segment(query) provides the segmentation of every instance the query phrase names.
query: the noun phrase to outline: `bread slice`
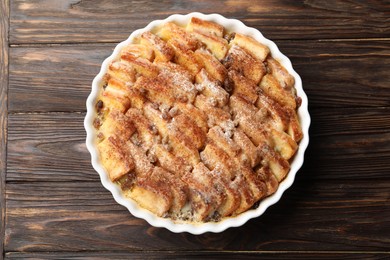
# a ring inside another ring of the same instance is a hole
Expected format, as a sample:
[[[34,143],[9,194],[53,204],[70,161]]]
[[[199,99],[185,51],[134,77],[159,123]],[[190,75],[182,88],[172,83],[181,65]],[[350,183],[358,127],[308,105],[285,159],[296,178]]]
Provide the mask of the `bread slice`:
[[[156,77],[158,74],[158,68],[152,63],[147,59],[142,57],[137,57],[130,54],[122,54],[121,57],[121,61],[126,64],[127,64],[135,69],[137,73],[146,77],[151,78]]]
[[[171,189],[166,185],[167,181],[162,175],[153,174],[146,177],[140,178],[138,180],[130,191],[126,192],[126,195],[138,203],[141,207],[146,209],[150,211],[156,215],[161,217],[165,216],[171,207],[173,203],[173,195]]]
[[[196,125],[203,131],[203,134],[207,134],[208,129],[207,122],[207,115],[201,110],[191,104],[177,103],[176,103],[174,107],[174,110],[179,111],[186,114],[191,115],[191,118]]]
[[[105,115],[104,120],[99,130],[107,137],[112,136],[112,135],[119,136],[124,140],[128,140],[133,134],[136,130],[136,129],[132,121],[128,117],[118,110],[112,109],[114,110],[111,110]]]
[[[220,82],[215,80],[213,80],[206,70],[202,69],[196,76],[196,83],[198,83],[201,90],[202,94],[209,98],[213,98],[217,103],[216,105],[219,107],[224,107],[227,103],[229,99],[229,94],[222,87]]]
[[[286,107],[290,109],[295,110],[297,105],[296,102],[295,98],[292,93],[288,91],[281,87],[278,81],[273,75],[269,74],[266,74],[262,79],[259,86],[263,91],[263,92],[274,100],[278,102],[282,107]]]
[[[186,30],[190,32],[198,32],[206,35],[210,34],[222,38],[224,33],[224,27],[216,23],[210,21],[206,21],[195,17],[192,17],[186,27]]]
[[[234,39],[230,42],[231,46],[236,45],[242,48],[246,51],[253,57],[257,59],[259,61],[264,61],[267,57],[269,53],[270,52],[268,47],[260,43],[254,39],[248,36],[246,36],[240,33],[235,33]]]
[[[279,182],[280,182],[285,178],[287,174],[290,169],[290,166],[287,160],[286,160],[282,157],[275,151],[267,145],[263,145],[259,147],[260,156],[261,155],[263,159],[263,161],[267,163],[266,164],[262,166],[268,167],[275,176],[278,181]]]
[[[122,62],[118,61],[113,61],[109,66],[108,74],[110,78],[116,78],[120,80],[126,84],[130,85],[135,82],[136,78],[136,73],[135,69],[131,66]]]
[[[213,79],[217,80],[221,83],[225,82],[225,81],[227,77],[227,70],[220,62],[217,58],[208,51],[203,49],[199,49],[195,51],[195,57],[198,61],[199,63],[203,65],[203,69],[207,71],[207,72]]]
[[[141,38],[140,43],[151,48],[148,48],[154,51],[155,58],[154,56],[154,62],[166,62],[170,61],[173,57],[174,56],[174,52],[172,48],[164,41],[157,36],[150,32],[144,32],[141,36]]]
[[[156,129],[154,124],[150,123],[148,119],[143,115],[142,111],[134,108],[130,108],[126,113],[126,116],[131,119],[135,126],[137,130],[138,137],[142,140],[142,144],[148,149],[153,146],[158,137],[157,133],[157,129]]]
[[[288,72],[278,61],[271,57],[267,57],[266,62],[267,62],[267,66],[270,72],[278,81],[281,87],[287,90],[291,90],[294,94],[295,89],[293,87],[295,83],[295,81],[294,77],[290,74]]]
[[[153,147],[152,148],[153,153],[156,157],[159,166],[173,173],[179,178],[185,174],[189,173],[192,171],[193,167],[184,160],[183,158],[175,156],[172,152],[167,149],[169,147],[167,147],[162,144],[158,144]]]
[[[251,80],[256,84],[258,84],[262,78],[266,73],[266,69],[264,64],[260,61],[254,58],[248,53],[246,49],[244,49],[237,45],[233,45],[230,49],[225,59],[222,61],[225,67],[229,70],[235,70],[241,73],[247,78]]]
[[[99,100],[101,100],[105,109],[112,110],[117,110],[122,112],[123,113],[127,111],[127,110],[130,106],[130,100],[125,96],[119,95],[117,90],[116,92],[114,85],[113,87],[113,84],[110,84],[110,85],[106,87],[106,91],[105,91],[100,95]]]
[[[154,53],[152,49],[145,45],[141,44],[130,44],[126,46],[121,50],[121,56],[132,56],[138,58],[138,57],[151,61],[154,59]]]
[[[172,22],[166,22],[161,28],[158,32],[157,35],[165,41],[168,42],[171,40],[175,39],[175,40],[182,48],[190,50],[194,50],[199,46],[199,42],[198,41],[194,36],[189,33],[185,31],[185,29],[179,26]]]
[[[118,137],[114,136],[110,136],[98,144],[97,148],[98,148],[100,154],[100,158],[104,168],[106,169],[109,174],[109,178],[113,181],[117,180],[134,169],[135,168],[135,164],[131,155],[128,149]]]
[[[211,34],[204,34],[201,32],[193,31],[192,35],[193,34],[195,38],[205,45],[208,50],[219,60],[221,60],[225,57],[228,50],[228,43],[224,38]]]
[[[257,148],[250,139],[244,132],[242,129],[238,128],[233,132],[232,140],[241,148],[246,158],[247,162],[252,168],[259,164],[260,162],[260,155]],[[243,164],[247,164],[244,162],[243,160]]]
[[[224,193],[222,193],[220,189],[219,190],[214,182],[209,170],[202,163],[198,163],[194,168],[192,172],[187,174],[183,176],[183,180],[188,184],[189,188],[189,197],[192,208],[193,219],[196,221],[203,221],[213,217],[216,210],[222,203],[225,198]]]
[[[174,59],[175,63],[179,64],[185,68],[194,76],[199,72],[202,66],[196,58],[195,54],[194,53],[191,49],[188,49],[181,44],[176,38],[173,38],[168,41],[168,43],[173,49],[175,53]]]
[[[268,167],[261,167],[256,170],[256,173],[261,180],[266,184],[266,196],[268,196],[274,193],[277,189],[279,185],[279,181],[278,180]]]
[[[243,98],[249,102],[253,104],[257,101],[259,94],[259,89],[260,89],[252,80],[248,79],[241,74],[235,70],[231,70],[228,74],[230,79],[231,79],[234,84],[233,93],[233,95],[239,96]]]

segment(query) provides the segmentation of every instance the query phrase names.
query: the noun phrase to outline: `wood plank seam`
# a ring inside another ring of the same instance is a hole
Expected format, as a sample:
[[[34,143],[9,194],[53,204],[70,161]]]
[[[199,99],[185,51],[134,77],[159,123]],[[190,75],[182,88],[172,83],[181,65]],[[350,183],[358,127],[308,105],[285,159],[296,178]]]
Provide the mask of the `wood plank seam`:
[[[42,15],[41,9],[45,1],[33,1],[28,5],[23,4],[24,1],[11,1],[11,43],[26,42],[46,42],[50,41],[65,42],[72,38],[77,42],[98,40],[103,41],[122,38],[124,34],[123,28],[135,29],[144,27],[151,18],[141,19],[145,17],[152,17],[158,19],[164,18],[173,13],[183,13],[188,12],[188,6],[193,10],[207,13],[215,9],[218,13],[231,17],[238,17],[249,26],[261,28],[264,33],[272,38],[286,39],[297,38],[311,39],[316,38],[344,38],[379,37],[386,36],[386,24],[380,22],[386,19],[386,6],[383,1],[335,1],[330,4],[326,1],[297,1],[286,4],[282,1],[267,2],[243,0],[239,5],[233,1],[212,1],[208,4],[204,4],[205,1],[158,1],[151,5],[145,5],[143,1],[136,1],[129,5],[119,5],[114,2],[98,1],[93,5],[88,4],[88,1],[59,1],[54,4],[46,4],[46,15]],[[96,23],[94,19],[87,18],[94,17],[94,13],[103,8],[111,11],[105,13],[104,23]],[[117,19],[123,19],[122,25],[118,27],[116,23]],[[55,28],[49,21],[57,21]],[[304,16],[309,22],[301,23]],[[75,25],[78,30],[74,30],[69,24]],[[45,23],[37,23],[38,18]],[[51,34],[54,28],[55,38]]]
[[[92,42],[94,41],[88,42],[64,42],[58,43],[46,42],[32,43],[34,42],[28,43],[9,43],[9,48],[31,48],[58,47],[81,46],[107,46],[116,45],[121,42],[126,40],[125,36],[122,40],[112,41],[107,41],[99,42],[101,41]],[[302,42],[311,41],[316,42],[314,41],[321,42],[367,42],[374,41],[372,42],[379,41],[390,41],[390,37],[374,37],[370,38],[332,38],[326,39],[328,38],[310,39],[278,39],[274,42]],[[133,32],[129,31],[129,35]]]
[[[390,251],[363,251],[355,250],[357,251],[345,250],[257,250],[259,251],[253,250],[165,250],[161,249],[151,250],[136,250],[120,250],[116,251],[108,250],[86,250],[64,251],[29,251],[25,252],[17,251],[7,251],[6,255],[7,254],[55,254],[78,253],[86,253],[103,254],[110,253],[114,254],[131,253],[153,253],[157,252],[166,253],[186,253],[190,254],[193,253],[208,254],[206,253],[215,254],[221,253],[242,254],[380,254],[385,255],[390,254]]]
[[[0,251],[1,249],[0,259],[3,259],[5,255],[4,245],[5,229],[5,196],[6,162],[7,131],[8,106],[7,102],[8,82],[8,49],[9,15],[9,0],[2,0],[0,3],[0,73],[0,209],[0,237]]]

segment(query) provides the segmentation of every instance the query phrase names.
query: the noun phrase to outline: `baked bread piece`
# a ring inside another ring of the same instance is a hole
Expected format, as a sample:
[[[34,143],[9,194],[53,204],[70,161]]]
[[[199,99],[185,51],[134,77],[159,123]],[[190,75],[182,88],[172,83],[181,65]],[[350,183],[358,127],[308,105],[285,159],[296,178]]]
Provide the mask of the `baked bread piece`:
[[[245,35],[227,31],[221,25],[193,17],[186,27],[170,22],[152,31],[145,32],[121,50],[120,57],[109,65],[99,97],[96,102],[96,116],[94,125],[97,130],[98,149],[101,161],[112,181],[118,183],[127,197],[132,199],[140,206],[161,217],[171,218],[176,221],[207,222],[235,216],[255,207],[259,201],[275,192],[290,170],[290,162],[297,150],[302,133],[297,112],[300,102],[294,87],[294,77],[272,56],[268,47]]]

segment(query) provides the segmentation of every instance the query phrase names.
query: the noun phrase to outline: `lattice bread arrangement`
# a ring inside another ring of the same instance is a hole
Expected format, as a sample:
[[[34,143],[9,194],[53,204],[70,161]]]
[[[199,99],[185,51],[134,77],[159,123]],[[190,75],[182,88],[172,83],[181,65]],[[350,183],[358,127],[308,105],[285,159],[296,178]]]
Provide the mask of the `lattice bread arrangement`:
[[[185,27],[169,21],[153,31],[145,32],[121,50],[120,58],[110,64],[96,106],[97,114],[94,125],[97,130],[98,149],[101,161],[111,180],[118,183],[126,196],[134,200],[140,206],[159,216],[179,221],[205,222],[218,221],[225,217],[235,216],[257,206],[260,200],[274,193],[291,168],[289,162],[295,153],[302,134],[296,110],[301,104],[294,87],[294,79],[280,63],[271,56],[268,47],[245,35],[227,31],[221,25],[193,17]]]

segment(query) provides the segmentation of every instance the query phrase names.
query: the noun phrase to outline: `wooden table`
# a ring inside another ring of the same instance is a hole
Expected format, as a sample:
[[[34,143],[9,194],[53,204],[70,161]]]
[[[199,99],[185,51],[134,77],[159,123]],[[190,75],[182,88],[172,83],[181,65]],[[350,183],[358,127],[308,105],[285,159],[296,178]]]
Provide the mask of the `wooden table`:
[[[331,259],[390,258],[390,3],[385,1],[218,1],[204,0],[180,1],[166,0],[162,1],[48,0],[1,0],[0,5],[0,205],[0,246],[3,257],[11,259],[26,258],[142,258],[194,257],[211,258],[302,258]],[[298,173],[296,182],[283,196],[279,203],[269,208],[263,216],[249,221],[243,226],[217,234],[209,233],[197,236],[185,233],[175,234],[165,229],[152,227],[145,222],[132,216],[126,209],[115,202],[109,192],[102,187],[97,173],[93,170],[85,144],[85,133],[82,122],[86,112],[85,101],[101,63],[112,51],[115,45],[126,38],[133,30],[143,27],[152,20],[162,18],[174,13],[187,13],[194,11],[209,13],[217,12],[227,17],[240,19],[249,26],[257,28],[267,37],[275,41],[283,53],[290,57],[296,70],[302,77],[305,91],[308,95],[312,124],[310,131],[310,143],[303,168]]]

